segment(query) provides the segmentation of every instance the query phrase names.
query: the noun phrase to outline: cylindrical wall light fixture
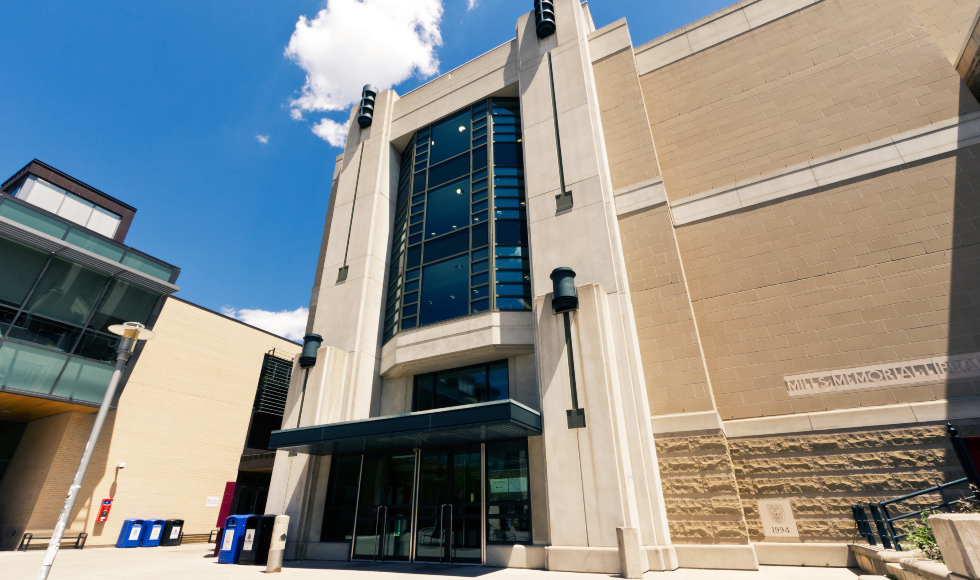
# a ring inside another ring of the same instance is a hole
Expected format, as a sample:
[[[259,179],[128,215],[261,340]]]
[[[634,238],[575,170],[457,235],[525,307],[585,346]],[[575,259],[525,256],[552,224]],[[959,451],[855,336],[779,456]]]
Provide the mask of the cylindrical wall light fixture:
[[[554,268],[550,276],[553,282],[553,289],[552,304],[554,313],[563,315],[564,329],[568,367],[570,392],[572,408],[566,411],[568,429],[586,428],[585,410],[579,406],[572,340],[570,313],[578,308],[578,299],[574,281],[576,274],[571,268],[565,267]]]
[[[534,0],[535,11],[536,33],[539,39],[543,39],[552,34],[556,31],[556,23],[553,0]]]
[[[323,340],[321,335],[315,334],[308,334],[304,336],[304,343],[302,353],[299,359],[300,366],[303,368],[309,368],[315,366],[317,358],[317,352]]]
[[[552,303],[554,311],[557,314],[574,310],[578,308],[578,299],[574,281],[576,274],[571,268],[565,267],[560,267],[554,269],[550,276],[553,282],[553,296]]]
[[[376,94],[380,91],[374,85],[368,84],[362,88],[362,96],[357,122],[362,130],[372,125]]]

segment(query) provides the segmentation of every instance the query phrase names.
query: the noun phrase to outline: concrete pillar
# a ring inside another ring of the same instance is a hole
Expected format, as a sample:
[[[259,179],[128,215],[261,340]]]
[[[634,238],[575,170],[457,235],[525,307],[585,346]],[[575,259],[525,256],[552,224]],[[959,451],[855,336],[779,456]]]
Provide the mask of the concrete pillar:
[[[519,73],[533,283],[537,362],[542,400],[550,537],[547,560],[549,569],[620,573],[617,528],[635,528],[649,558],[649,569],[664,570],[678,567],[670,540],[649,416],[649,408],[602,130],[587,38],[592,29],[591,19],[576,0],[555,1],[558,32],[544,39],[537,39],[533,14],[524,15],[518,21]],[[551,313],[549,272],[559,266],[572,267],[578,274],[576,280],[581,302],[571,321],[580,404],[585,408],[587,428],[567,430],[565,411],[571,408],[562,317]],[[560,193],[559,158],[555,126],[556,108],[565,188],[572,192],[574,204],[570,210],[558,211],[555,196]],[[554,105],[550,78],[554,77]]]

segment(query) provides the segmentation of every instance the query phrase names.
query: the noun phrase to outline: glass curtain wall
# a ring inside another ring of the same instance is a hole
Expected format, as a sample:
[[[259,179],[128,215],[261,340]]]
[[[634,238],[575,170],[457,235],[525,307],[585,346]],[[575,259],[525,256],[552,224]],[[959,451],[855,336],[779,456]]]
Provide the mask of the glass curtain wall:
[[[384,333],[385,343],[401,329],[409,329],[488,310],[531,310],[521,125],[518,99],[488,99],[418,131],[402,155],[392,249]]]
[[[108,332],[108,326],[128,321],[148,323],[160,295],[0,236],[0,320],[0,387],[92,403],[100,402],[107,386],[115,360],[118,337]]]

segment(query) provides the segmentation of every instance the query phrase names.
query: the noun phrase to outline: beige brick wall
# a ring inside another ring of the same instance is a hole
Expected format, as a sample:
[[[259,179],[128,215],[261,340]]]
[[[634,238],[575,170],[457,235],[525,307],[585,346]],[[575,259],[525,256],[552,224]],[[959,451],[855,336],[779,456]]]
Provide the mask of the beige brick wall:
[[[674,200],[773,171],[978,109],[976,101],[964,88],[938,43],[926,31],[905,0],[826,0],[640,77],[668,198]]]
[[[765,541],[757,503],[759,499],[785,498],[790,500],[802,541],[853,541],[857,533],[851,511],[851,505],[893,498],[964,477],[942,425],[925,427],[899,427],[877,430],[855,430],[844,433],[836,433],[728,440],[750,537],[754,541]],[[937,494],[894,504],[894,513],[905,513],[940,503]],[[958,497],[964,490],[953,489],[950,493],[951,500]],[[972,434],[977,426],[969,426],[962,432]]]
[[[653,141],[650,131],[632,50],[625,50],[594,63],[593,67],[605,144],[614,190],[645,181],[660,176]]]
[[[620,228],[647,389],[653,415],[711,410],[713,406],[699,349],[688,295],[677,254],[674,236],[666,203],[653,208],[625,216],[619,221]]]
[[[158,336],[147,344],[120,399],[118,410],[110,412],[73,514],[68,530],[89,532],[89,545],[115,544],[123,519],[152,517],[185,519],[185,533],[206,533],[214,527],[219,509],[204,507],[207,496],[221,496],[226,482],[235,480],[264,354],[272,349],[298,354],[300,346],[177,300],[168,300],[154,328]],[[51,441],[44,447],[25,438],[18,447],[8,480],[17,482],[16,462],[30,463],[32,471],[50,473],[35,504],[27,532],[48,531],[53,527],[91,427],[79,429],[72,440]],[[111,497],[115,500],[107,524],[94,524],[99,500]],[[27,480],[13,486],[13,494],[24,495]],[[56,456],[45,450],[40,459],[34,453],[60,444]],[[43,420],[54,424],[65,419],[63,414]],[[126,469],[115,470],[117,462],[126,462]],[[37,428],[34,423],[28,425],[28,433]]]
[[[762,207],[676,228],[717,407],[723,420],[977,395],[974,381],[886,387],[840,394],[789,398],[782,376],[979,350],[977,300],[980,281],[976,227],[980,197],[980,146],[960,151]]]
[[[676,436],[668,434],[656,437],[656,445],[671,538],[676,543],[748,544],[748,535],[732,461],[724,433]]]
[[[972,21],[980,7],[975,0],[905,0],[917,17],[923,27],[933,39],[950,63],[954,65],[967,38]]]

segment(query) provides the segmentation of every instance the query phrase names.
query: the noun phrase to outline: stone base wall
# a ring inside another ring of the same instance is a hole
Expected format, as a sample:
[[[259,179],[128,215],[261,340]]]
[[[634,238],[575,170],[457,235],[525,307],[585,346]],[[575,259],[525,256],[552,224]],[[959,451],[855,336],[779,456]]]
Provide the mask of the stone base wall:
[[[790,498],[801,541],[854,541],[859,539],[851,510],[851,505],[894,498],[963,477],[959,463],[948,441],[944,425],[900,427],[789,436],[730,439],[728,443],[751,541],[765,541],[757,504],[759,499]],[[922,496],[896,505],[894,513],[911,512],[940,502],[938,495]],[[964,425],[966,432],[977,429]]]
[[[697,435],[684,434],[680,436],[657,436],[656,443],[671,536],[673,543],[748,544],[749,537],[739,496],[733,463],[724,433],[717,432]]]

